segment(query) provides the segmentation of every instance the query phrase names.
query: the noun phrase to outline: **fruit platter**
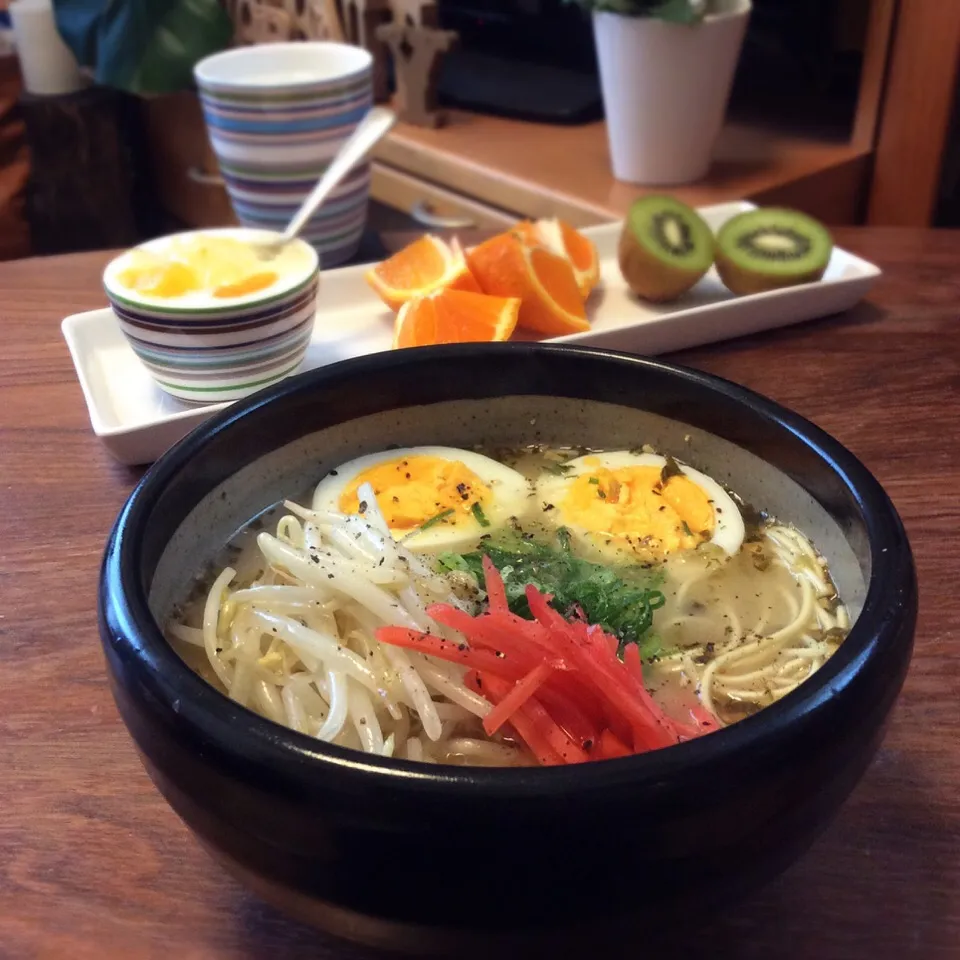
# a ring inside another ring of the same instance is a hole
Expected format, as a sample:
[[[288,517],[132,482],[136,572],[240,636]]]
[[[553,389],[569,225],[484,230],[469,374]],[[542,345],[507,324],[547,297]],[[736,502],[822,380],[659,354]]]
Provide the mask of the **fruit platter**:
[[[519,330],[546,338],[590,333],[590,296],[601,280],[599,252],[589,235],[556,218],[523,222],[465,251],[455,237],[449,241],[427,234],[368,271],[366,280],[396,316],[392,346],[396,348],[458,342],[506,340]],[[655,305],[675,301],[693,288],[713,266],[724,286],[731,294],[748,296],[821,281],[834,251],[832,239],[824,225],[802,213],[781,208],[746,209],[726,220],[716,234],[696,210],[669,196],[650,195],[634,201],[619,231],[617,261],[624,283],[638,299]]]
[[[316,302],[316,318],[300,370],[381,351],[455,342],[546,339],[654,355],[747,335],[848,310],[865,296],[881,272],[878,268],[831,242],[829,231],[799,213],[759,209],[742,200],[692,210],[669,199],[653,207],[648,197],[633,205],[625,221],[578,229],[557,220],[524,221],[472,247],[453,236],[421,236],[383,262],[322,272]],[[149,462],[226,403],[187,403],[160,390],[123,335],[111,308],[66,317],[61,326],[86,400],[92,428],[112,455],[128,465]]]

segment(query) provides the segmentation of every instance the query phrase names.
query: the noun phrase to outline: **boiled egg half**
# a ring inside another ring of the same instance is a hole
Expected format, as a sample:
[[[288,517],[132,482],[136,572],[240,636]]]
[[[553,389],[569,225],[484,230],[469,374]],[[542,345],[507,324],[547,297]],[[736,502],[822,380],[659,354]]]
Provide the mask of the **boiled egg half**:
[[[714,543],[730,556],[738,553],[745,534],[743,519],[734,501],[717,482],[700,472],[659,455],[618,451],[585,455],[564,463],[562,476],[544,475],[536,486],[546,519],[568,529],[578,544],[589,552],[617,562],[647,562],[661,560],[672,553],[693,549],[704,543]]]
[[[349,461],[328,474],[315,489],[313,504],[315,510],[330,510],[351,514],[361,512],[360,487],[368,483],[372,486],[377,504],[392,534],[413,549],[453,549],[474,545],[482,535],[494,532],[528,508],[533,491],[528,480],[515,470],[476,452],[441,446],[418,446],[372,454]]]

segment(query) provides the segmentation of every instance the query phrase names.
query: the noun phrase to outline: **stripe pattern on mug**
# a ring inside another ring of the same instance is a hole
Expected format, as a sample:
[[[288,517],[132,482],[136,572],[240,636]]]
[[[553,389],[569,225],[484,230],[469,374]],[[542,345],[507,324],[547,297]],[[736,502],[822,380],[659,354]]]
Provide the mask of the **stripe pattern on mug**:
[[[307,279],[281,294],[238,306],[192,310],[149,306],[108,293],[112,308],[130,345],[164,391],[185,400],[209,402],[237,399],[293,373],[303,360],[314,327],[319,273],[315,270]]]
[[[210,138],[236,216],[242,225],[281,231],[350,134],[372,106],[372,70],[366,66],[349,77],[287,87],[255,86],[221,86],[198,79],[200,98]],[[369,164],[363,164],[343,181],[300,233],[319,252],[323,268],[348,261],[358,248],[366,218],[370,179]]]

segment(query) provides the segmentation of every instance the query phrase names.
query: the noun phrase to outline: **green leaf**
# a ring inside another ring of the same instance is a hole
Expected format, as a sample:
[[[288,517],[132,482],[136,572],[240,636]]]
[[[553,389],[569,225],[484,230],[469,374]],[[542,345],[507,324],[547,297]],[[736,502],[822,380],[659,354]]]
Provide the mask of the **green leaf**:
[[[664,656],[668,652],[663,645],[661,638],[655,633],[649,632],[638,645],[640,652],[641,658],[646,661]]]
[[[695,24],[701,21],[706,14],[710,12],[710,0],[565,0],[576,4],[586,11],[608,12],[624,16],[656,18],[671,22],[686,24]]]
[[[687,24],[699,23],[703,18],[706,12],[706,3],[693,0],[667,0],[653,9],[650,15],[666,21]]]
[[[487,518],[479,502],[474,502],[470,510],[480,527],[485,528],[489,527],[490,523]]]
[[[437,560],[438,564],[442,570],[450,572],[465,572],[475,574],[475,570],[463,555],[447,552],[438,556]]]
[[[657,588],[661,576],[643,567],[610,567],[584,560],[572,555],[560,537],[557,545],[525,540],[485,543],[479,551],[462,555],[446,553],[439,558],[444,569],[470,572],[481,586],[483,582],[482,562],[484,553],[490,558],[502,577],[509,608],[518,616],[532,618],[525,594],[527,584],[553,596],[552,604],[563,616],[571,616],[579,609],[590,623],[600,625],[619,639],[621,649],[627,643],[645,643],[643,650],[660,651],[660,641],[654,640],[647,646],[645,638],[652,625],[653,612],[664,604],[664,596]]]
[[[208,55],[226,48],[232,39],[233,26],[220,0],[53,0],[57,27],[65,42],[82,66],[92,69],[97,83],[137,94],[162,94],[193,88],[192,70],[196,62]]]
[[[456,512],[453,508],[448,508],[431,517],[419,526],[413,533],[418,533],[427,530],[446,520]]]

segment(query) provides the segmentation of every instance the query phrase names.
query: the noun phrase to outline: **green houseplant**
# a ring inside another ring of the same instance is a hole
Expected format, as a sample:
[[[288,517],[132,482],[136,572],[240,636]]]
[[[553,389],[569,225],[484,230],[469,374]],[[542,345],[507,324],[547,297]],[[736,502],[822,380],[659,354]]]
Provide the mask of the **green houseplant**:
[[[599,11],[625,16],[657,18],[669,22],[689,24],[698,23],[717,5],[709,0],[567,0],[590,12]]]
[[[192,69],[198,59],[229,46],[234,28],[221,0],[52,0],[58,30],[80,65],[92,71],[96,83],[136,94],[163,94],[193,88]]]
[[[750,0],[570,0],[592,14],[613,172],[618,180],[652,185],[683,183],[699,180],[709,168],[713,147],[723,121],[751,7]]]

